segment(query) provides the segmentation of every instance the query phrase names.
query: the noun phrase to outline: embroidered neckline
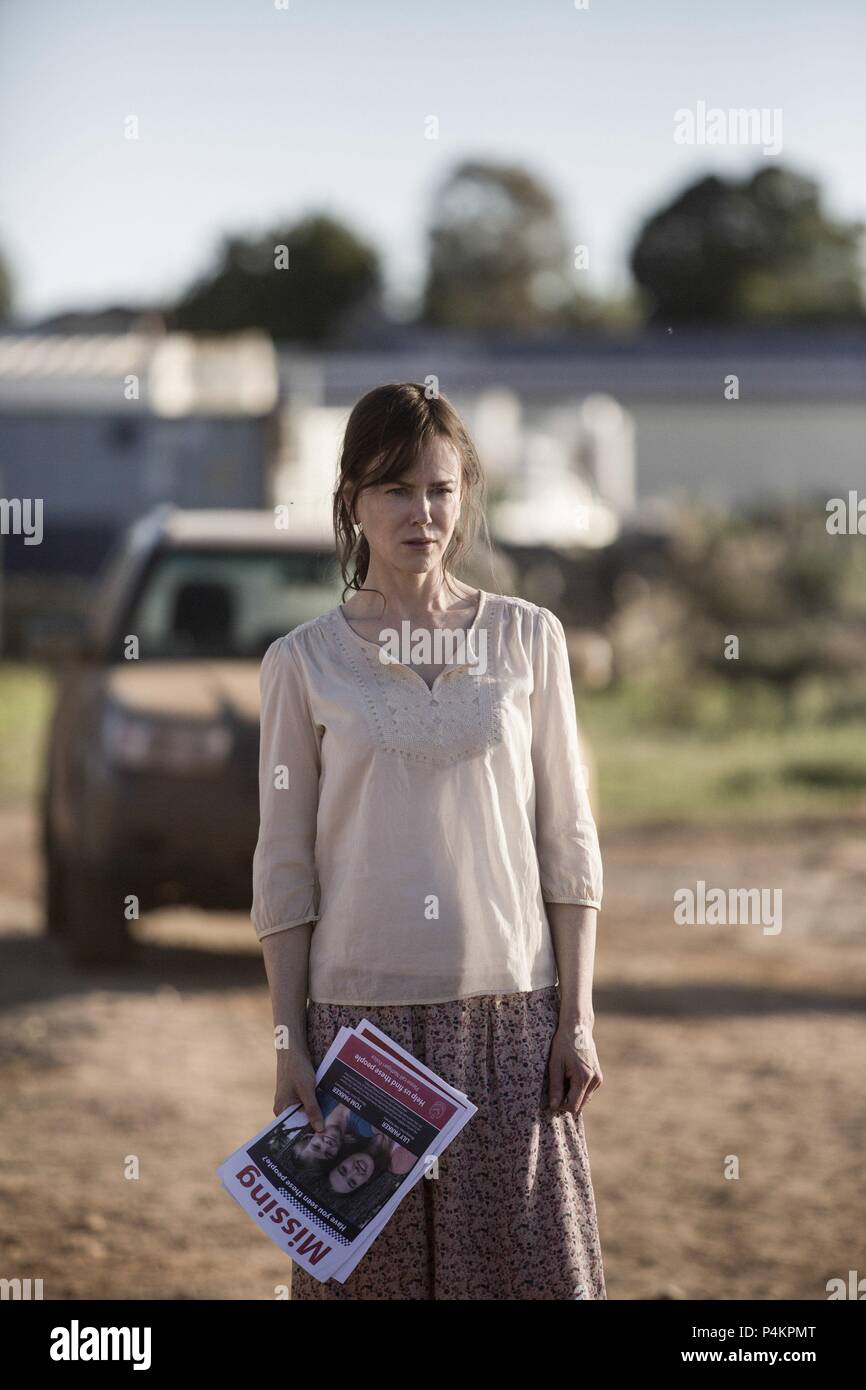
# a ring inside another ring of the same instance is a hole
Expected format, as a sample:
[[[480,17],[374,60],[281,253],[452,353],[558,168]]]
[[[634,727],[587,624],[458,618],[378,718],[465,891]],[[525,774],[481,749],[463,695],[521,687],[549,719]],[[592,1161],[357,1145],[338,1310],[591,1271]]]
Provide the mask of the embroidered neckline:
[[[465,634],[473,633],[488,625],[488,600],[491,596],[479,587],[479,599],[472,622],[468,627],[461,629],[449,629],[455,632],[461,631]],[[337,615],[338,619],[356,641],[366,648],[373,648],[377,653],[381,651],[381,644],[370,641],[359,634],[349,622],[341,604],[336,606],[333,612]],[[455,666],[472,665],[472,662],[455,663]],[[397,665],[403,665],[403,663],[389,663]],[[404,666],[404,669],[412,669]]]
[[[457,663],[438,674],[431,688],[413,668],[398,662],[381,662],[380,646],[356,634],[338,605],[328,614],[331,630],[361,688],[370,725],[382,749],[429,765],[443,767],[477,755],[501,741],[502,734],[497,682],[492,668],[495,660],[490,634],[492,601],[498,597],[483,590],[472,627],[463,631],[486,632],[488,669],[483,673],[473,673],[474,662]]]
[[[443,671],[439,672],[430,686],[412,666],[401,662],[382,661],[381,657],[382,645],[361,637],[352,627],[342,610],[342,605],[338,605],[334,611],[341,621],[340,626],[348,630],[357,641],[365,650],[365,656],[372,657],[379,666],[387,665],[400,676],[407,674],[413,682],[420,681],[433,705],[437,705],[436,694],[437,687],[451,672],[475,666],[477,659],[477,645],[470,637],[475,638],[480,630],[488,627],[486,608],[487,594],[483,589],[479,589],[479,599],[472,622],[467,628],[448,630],[462,633],[465,645],[470,651],[475,647],[475,654],[467,661],[448,663]]]

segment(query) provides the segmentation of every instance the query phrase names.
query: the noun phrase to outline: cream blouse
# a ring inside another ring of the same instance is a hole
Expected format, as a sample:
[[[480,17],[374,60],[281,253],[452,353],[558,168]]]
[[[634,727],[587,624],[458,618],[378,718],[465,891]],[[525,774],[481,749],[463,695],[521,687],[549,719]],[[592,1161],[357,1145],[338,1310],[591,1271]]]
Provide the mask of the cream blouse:
[[[535,990],[556,983],[556,966],[545,901],[601,906],[603,879],[597,832],[585,784],[564,630],[555,614],[524,599],[482,592],[462,664],[450,664],[429,688],[416,669],[383,659],[379,646],[356,633],[339,606],[295,628],[269,646],[261,666],[260,829],[253,865],[252,921],[259,938],[312,920],[309,996],[312,1001],[354,1005],[435,1003],[467,996]]]

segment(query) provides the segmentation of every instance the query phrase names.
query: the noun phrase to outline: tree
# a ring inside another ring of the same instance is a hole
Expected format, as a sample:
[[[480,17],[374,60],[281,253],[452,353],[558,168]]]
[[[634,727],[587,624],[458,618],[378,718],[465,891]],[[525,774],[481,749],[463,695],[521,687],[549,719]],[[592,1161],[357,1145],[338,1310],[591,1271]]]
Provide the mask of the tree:
[[[170,328],[189,331],[228,332],[254,327],[270,332],[274,339],[316,344],[333,341],[346,317],[364,303],[378,302],[381,286],[379,260],[376,250],[360,240],[350,228],[325,214],[311,215],[289,227],[273,229],[250,241],[235,236],[224,239],[216,269],[202,278],[184,295],[171,314]]]
[[[569,247],[555,199],[532,174],[521,167],[466,161],[455,169],[435,194],[429,232],[429,259],[420,319],[430,325],[469,329],[527,329],[571,322],[577,297]]]
[[[11,312],[13,303],[13,291],[11,273],[5,258],[0,253],[0,322],[8,318]]]
[[[684,323],[863,322],[864,309],[860,264],[863,223],[835,223],[822,209],[817,184],[779,165],[761,168],[745,181],[726,181],[712,174],[693,184],[644,223],[630,257],[631,270],[650,301],[650,323],[658,324]]]

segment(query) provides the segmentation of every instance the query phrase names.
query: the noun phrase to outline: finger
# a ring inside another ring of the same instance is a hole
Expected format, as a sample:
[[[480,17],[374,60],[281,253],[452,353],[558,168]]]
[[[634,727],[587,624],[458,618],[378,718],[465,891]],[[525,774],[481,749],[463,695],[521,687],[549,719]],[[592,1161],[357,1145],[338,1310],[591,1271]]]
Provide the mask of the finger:
[[[581,1074],[576,1071],[570,1076],[570,1082],[566,1107],[573,1115],[577,1114],[586,1094],[586,1081]]]
[[[578,1114],[600,1084],[597,1078],[594,1075],[587,1084],[586,1090],[576,1114]]]
[[[315,1095],[315,1090],[311,1090],[306,1092],[303,1098],[303,1108],[307,1116],[309,1122],[317,1133],[323,1132],[325,1126],[323,1117]]]
[[[548,1069],[549,1102],[551,1110],[556,1110],[562,1104],[563,1088],[563,1068],[561,1063],[551,1063]]]

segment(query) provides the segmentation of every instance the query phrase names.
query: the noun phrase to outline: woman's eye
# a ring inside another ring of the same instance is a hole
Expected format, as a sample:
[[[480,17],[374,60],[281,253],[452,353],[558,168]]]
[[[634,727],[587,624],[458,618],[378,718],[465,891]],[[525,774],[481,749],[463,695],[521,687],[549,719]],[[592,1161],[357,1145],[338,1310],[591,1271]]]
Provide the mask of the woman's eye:
[[[447,485],[442,485],[437,487],[433,490],[444,495],[450,495],[454,489]],[[406,493],[407,487],[396,485],[387,490],[388,494],[397,493]]]

